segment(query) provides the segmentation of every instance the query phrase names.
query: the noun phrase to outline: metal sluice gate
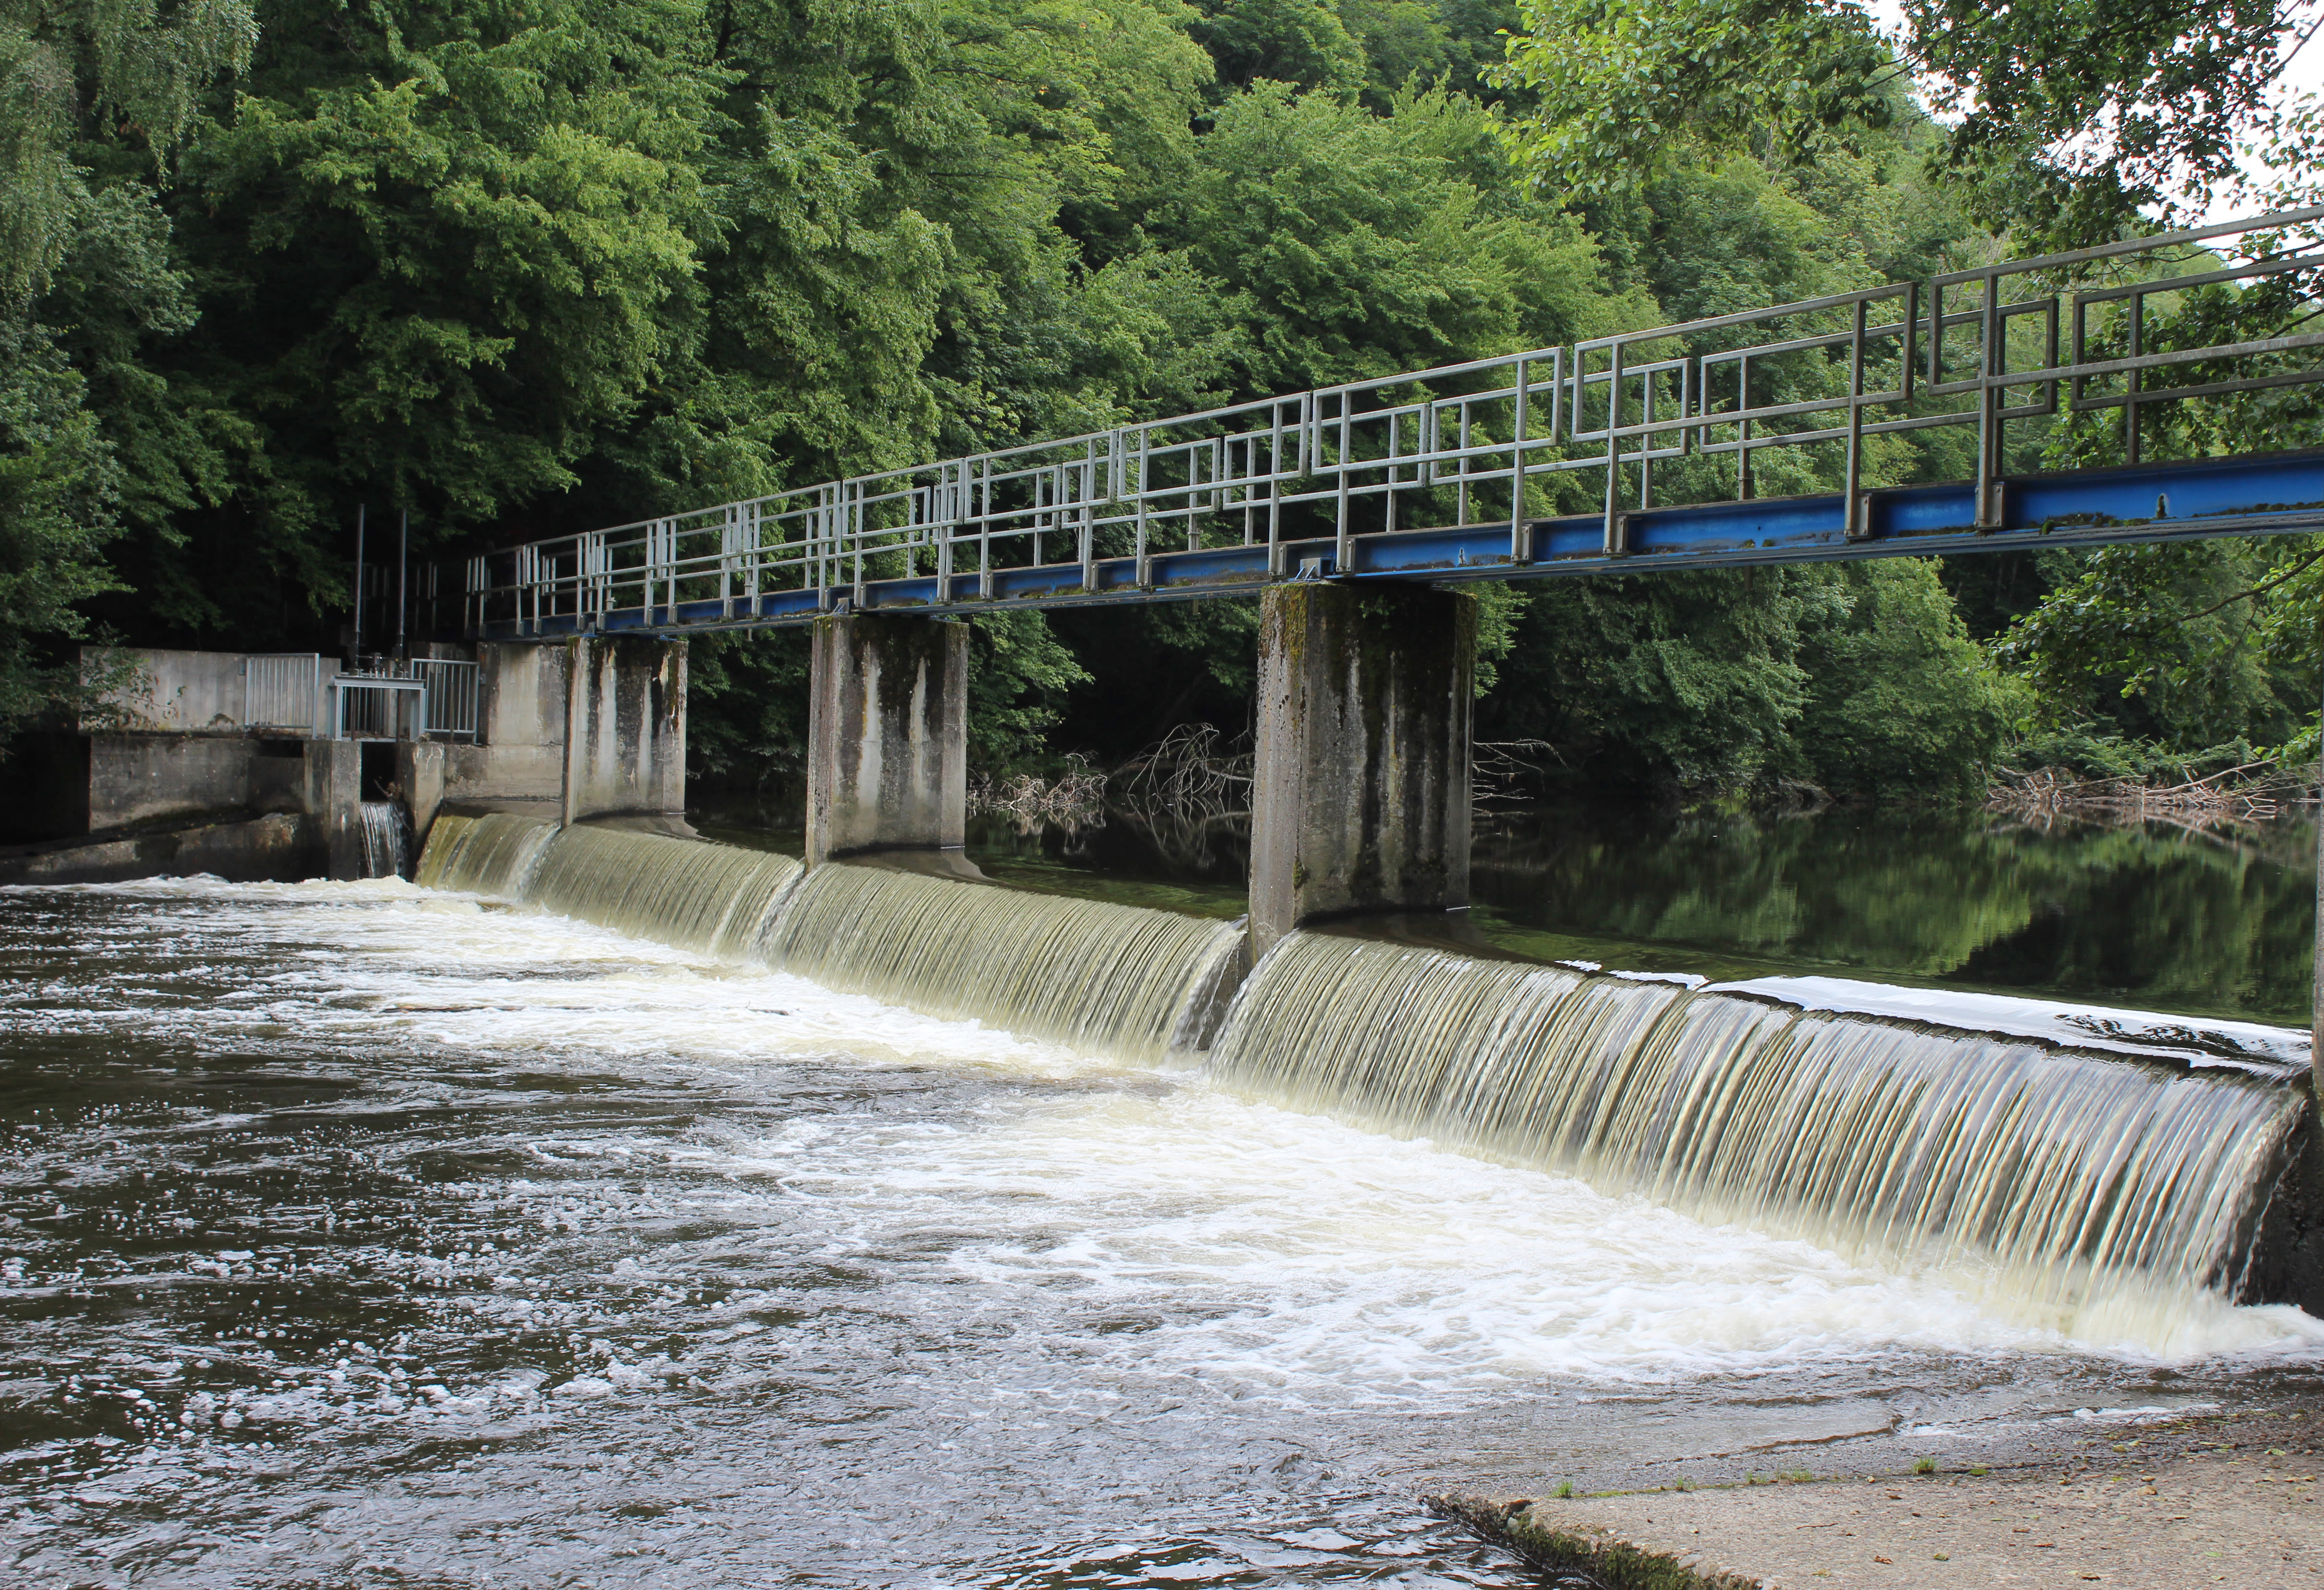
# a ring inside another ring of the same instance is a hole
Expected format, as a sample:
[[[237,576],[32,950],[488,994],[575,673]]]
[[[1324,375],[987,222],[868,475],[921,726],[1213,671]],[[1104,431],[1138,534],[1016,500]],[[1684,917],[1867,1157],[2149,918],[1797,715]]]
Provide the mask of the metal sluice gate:
[[[2324,530],[2324,450],[2280,450],[2288,439],[2324,441],[2324,411],[2282,405],[2323,376],[2321,206],[1392,376],[837,480],[674,516],[527,543],[467,559],[457,598],[466,633],[503,640],[601,632],[671,633],[799,623],[843,608],[946,612],[1240,596],[1284,578],[1497,579]]]

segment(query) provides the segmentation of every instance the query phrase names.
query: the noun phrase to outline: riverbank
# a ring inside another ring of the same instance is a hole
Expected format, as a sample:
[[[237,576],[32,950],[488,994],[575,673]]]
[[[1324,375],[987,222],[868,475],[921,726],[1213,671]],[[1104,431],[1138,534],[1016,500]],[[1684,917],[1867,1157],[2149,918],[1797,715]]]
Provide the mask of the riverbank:
[[[2017,1463],[1944,1472],[1778,1474],[1723,1485],[1565,1496],[1443,1494],[1428,1502],[1562,1583],[1587,1583],[1615,1590],[1766,1590],[1815,1585],[1995,1586],[2107,1585],[2147,1590],[2224,1583],[2244,1589],[2324,1585],[2324,1503],[2318,1492],[2324,1458],[2324,1407],[2296,1407],[2113,1428],[2065,1447],[2029,1450]]]

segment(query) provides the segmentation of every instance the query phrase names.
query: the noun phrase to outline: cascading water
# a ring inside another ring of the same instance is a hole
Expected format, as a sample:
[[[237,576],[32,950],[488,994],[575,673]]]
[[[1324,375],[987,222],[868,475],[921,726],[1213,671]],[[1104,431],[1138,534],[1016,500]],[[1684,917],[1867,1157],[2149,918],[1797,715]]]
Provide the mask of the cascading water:
[[[1858,1013],[1812,1010],[1753,991],[1702,989],[1320,934],[1298,934],[1277,946],[1243,989],[1212,1055],[1213,1077],[1239,1092],[1638,1193],[1689,1213],[1916,1262],[2000,1268],[1995,1283],[2022,1300],[2080,1312],[2098,1292],[2231,1288],[2303,1106],[2265,1060],[2209,1069]]]
[[[392,801],[366,801],[360,803],[359,813],[363,837],[365,878],[405,876],[410,870],[410,825],[401,805]]]
[[[755,962],[944,1018],[978,1018],[1019,1033],[1145,1064],[1204,1049],[1232,995],[1209,1064],[1228,1089],[1525,1166],[1569,1173],[1710,1219],[1736,1221],[1852,1253],[1983,1273],[1993,1289],[2078,1332],[2126,1328],[2151,1337],[2191,1289],[2233,1291],[2304,1107],[2290,1056],[2255,1051],[2216,1064],[2153,1036],[1968,1031],[2009,1023],[1991,1010],[1951,1025],[1898,1012],[1811,1009],[1816,999],[1775,984],[1709,989],[1326,934],[1292,935],[1235,991],[1241,933],[1217,921],[862,864],[803,868],[790,858],[695,841],[495,817],[438,818],[417,881],[507,898],[730,961]]]
[[[730,961],[754,961],[940,1017],[982,1019],[1018,1033],[1146,1062],[1201,1046],[1222,1009],[1240,958],[1240,931],[1223,922],[863,865],[825,865],[801,882],[801,864],[790,857],[654,835],[550,826],[529,818],[438,817],[417,876],[421,884],[495,895]]]
[[[802,872],[801,863],[787,856],[656,835],[585,827],[562,828],[526,818],[494,814],[477,818],[438,816],[416,880],[425,885],[490,894],[539,905],[550,911],[731,962],[759,958],[759,944],[778,903]]]
[[[779,920],[770,940],[770,963],[820,982],[941,1016],[982,1018],[1019,1033],[1147,1062],[1203,1046],[1214,1006],[1229,993],[1240,952],[1240,929],[1215,920],[863,866],[836,865],[814,869]]]
[[[555,826],[534,819],[494,813],[474,818],[442,813],[434,819],[414,881],[420,885],[516,899],[521,898],[532,869],[558,831]]]

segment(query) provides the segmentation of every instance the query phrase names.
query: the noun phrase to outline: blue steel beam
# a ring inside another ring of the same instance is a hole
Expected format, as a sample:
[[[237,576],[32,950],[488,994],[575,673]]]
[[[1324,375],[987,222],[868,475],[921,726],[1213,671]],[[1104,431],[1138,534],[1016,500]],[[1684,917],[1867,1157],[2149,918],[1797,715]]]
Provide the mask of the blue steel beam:
[[[1861,494],[1862,534],[1849,535],[1846,495],[1836,494],[1631,511],[1617,517],[1613,552],[1601,513],[1533,521],[1533,561],[1511,561],[1511,526],[1505,522],[1352,535],[1342,569],[1333,536],[1284,542],[1286,575],[1270,577],[1264,543],[1148,555],[1146,585],[1132,557],[1097,559],[1089,587],[1079,561],[993,570],[991,600],[979,600],[974,573],[866,581],[862,610],[911,611],[944,616],[998,609],[1145,604],[1248,595],[1286,578],[1423,580],[1429,583],[1639,573],[1892,556],[1930,556],[2324,531],[2324,449],[2001,477],[1998,528],[1978,529],[1976,484],[1961,482],[1877,489]],[[605,614],[600,632],[670,634],[803,624],[821,615],[815,589],[767,593],[749,604],[709,600]],[[579,632],[574,617],[544,615],[536,626],[489,624],[480,638],[540,638]]]

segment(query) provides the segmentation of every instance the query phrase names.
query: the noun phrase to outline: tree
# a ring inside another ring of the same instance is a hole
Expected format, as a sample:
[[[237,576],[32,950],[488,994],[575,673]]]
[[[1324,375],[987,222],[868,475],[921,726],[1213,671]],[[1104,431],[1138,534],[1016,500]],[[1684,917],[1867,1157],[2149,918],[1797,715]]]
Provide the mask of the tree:
[[[0,300],[19,300],[42,286],[62,256],[91,190],[91,172],[76,143],[93,136],[125,143],[141,154],[144,174],[158,175],[197,119],[203,96],[214,78],[248,64],[258,30],[248,0],[132,0],[123,5],[98,5],[90,0],[7,0],[0,5]]]
[[[2234,173],[2236,143],[2270,122],[2267,98],[2288,33],[2312,11],[2312,0],[2050,0],[2042,5],[1996,6],[1971,0],[1904,0],[1900,62],[1855,0],[1525,0],[1526,32],[1513,39],[1499,79],[1536,99],[1517,143],[1537,179],[1555,190],[1599,197],[1683,166],[1744,149],[1803,162],[1852,128],[1880,128],[1895,119],[1905,67],[1918,71],[1947,127],[1933,153],[1936,168],[1965,196],[1979,219],[2034,252],[2097,243],[2145,224],[2142,216],[2199,205]]]

